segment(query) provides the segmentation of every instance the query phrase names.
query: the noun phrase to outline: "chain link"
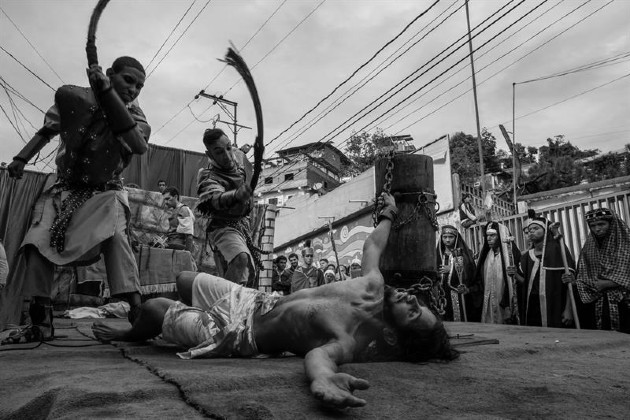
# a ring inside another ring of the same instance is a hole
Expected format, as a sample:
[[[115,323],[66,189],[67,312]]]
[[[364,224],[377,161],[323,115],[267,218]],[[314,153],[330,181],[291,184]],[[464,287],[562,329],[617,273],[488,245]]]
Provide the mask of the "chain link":
[[[445,308],[447,303],[444,290],[440,281],[433,282],[430,278],[423,276],[418,282],[410,287],[406,292],[413,294],[421,294],[428,295],[430,300],[430,304],[435,312],[442,316],[445,314]]]

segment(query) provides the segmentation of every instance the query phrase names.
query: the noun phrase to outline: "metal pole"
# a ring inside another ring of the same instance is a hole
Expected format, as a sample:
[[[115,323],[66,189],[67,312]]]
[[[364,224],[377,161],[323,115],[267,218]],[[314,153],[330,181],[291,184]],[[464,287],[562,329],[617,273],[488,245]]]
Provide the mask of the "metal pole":
[[[515,208],[515,213],[513,214],[518,214],[517,195],[517,185],[516,162],[516,155],[517,151],[516,147],[515,124],[515,87],[516,83],[513,83],[513,98],[512,103],[513,107],[512,116],[512,144],[513,152],[512,150],[513,158],[513,200]]]
[[[465,0],[466,14],[468,30],[468,34],[471,68],[472,74],[473,90],[476,121],[477,133],[478,137],[477,138],[480,162],[479,162],[481,178],[482,199],[485,201],[484,165],[483,160],[483,151],[481,134],[478,108],[476,84],[476,79],[474,65],[472,41],[470,23],[469,13],[468,0]]]

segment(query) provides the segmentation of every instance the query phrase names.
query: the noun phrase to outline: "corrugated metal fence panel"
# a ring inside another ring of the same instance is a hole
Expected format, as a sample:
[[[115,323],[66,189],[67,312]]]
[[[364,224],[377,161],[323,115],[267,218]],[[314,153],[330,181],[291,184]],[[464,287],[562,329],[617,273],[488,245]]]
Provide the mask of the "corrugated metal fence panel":
[[[626,222],[630,224],[630,191],[625,191],[594,198],[583,200],[563,206],[557,206],[538,212],[551,221],[560,223],[566,244],[577,261],[581,248],[589,233],[588,227],[584,219],[584,214],[590,210],[604,207],[612,210]],[[527,239],[523,233],[524,222],[527,218],[527,214],[519,214],[498,220],[507,226],[515,237],[517,245],[521,251],[528,249]],[[465,230],[464,237],[468,244],[475,253],[479,252],[483,243],[483,229],[476,226]]]

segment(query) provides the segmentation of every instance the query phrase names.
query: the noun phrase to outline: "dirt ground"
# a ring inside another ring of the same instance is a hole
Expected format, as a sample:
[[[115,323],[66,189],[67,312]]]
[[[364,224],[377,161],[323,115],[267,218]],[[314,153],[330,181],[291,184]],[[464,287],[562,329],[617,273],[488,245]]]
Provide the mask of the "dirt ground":
[[[463,352],[459,360],[449,363],[408,364],[404,363],[345,364],[341,370],[371,382],[371,388],[357,393],[368,401],[366,408],[335,410],[324,408],[310,396],[300,358],[181,360],[175,355],[176,349],[159,341],[139,344],[101,344],[93,340],[89,328],[92,320],[56,320],[57,334],[64,337],[39,346],[31,344],[0,347],[0,419],[150,418],[171,419],[215,418],[238,419],[447,419],[600,418],[627,419],[630,406],[630,335],[612,332],[454,323],[447,324],[453,342]]]

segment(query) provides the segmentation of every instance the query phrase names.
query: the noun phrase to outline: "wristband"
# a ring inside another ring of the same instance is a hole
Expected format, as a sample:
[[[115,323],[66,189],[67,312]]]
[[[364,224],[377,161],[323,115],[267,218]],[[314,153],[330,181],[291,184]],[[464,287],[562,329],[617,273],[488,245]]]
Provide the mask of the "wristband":
[[[19,156],[15,156],[14,158],[13,156],[13,160],[18,161],[26,165],[27,163],[28,165],[28,160],[26,160],[26,159]]]
[[[386,206],[380,213],[377,219],[379,222],[384,218],[389,220],[393,222],[396,220],[398,211],[396,207],[389,205],[391,206]]]

